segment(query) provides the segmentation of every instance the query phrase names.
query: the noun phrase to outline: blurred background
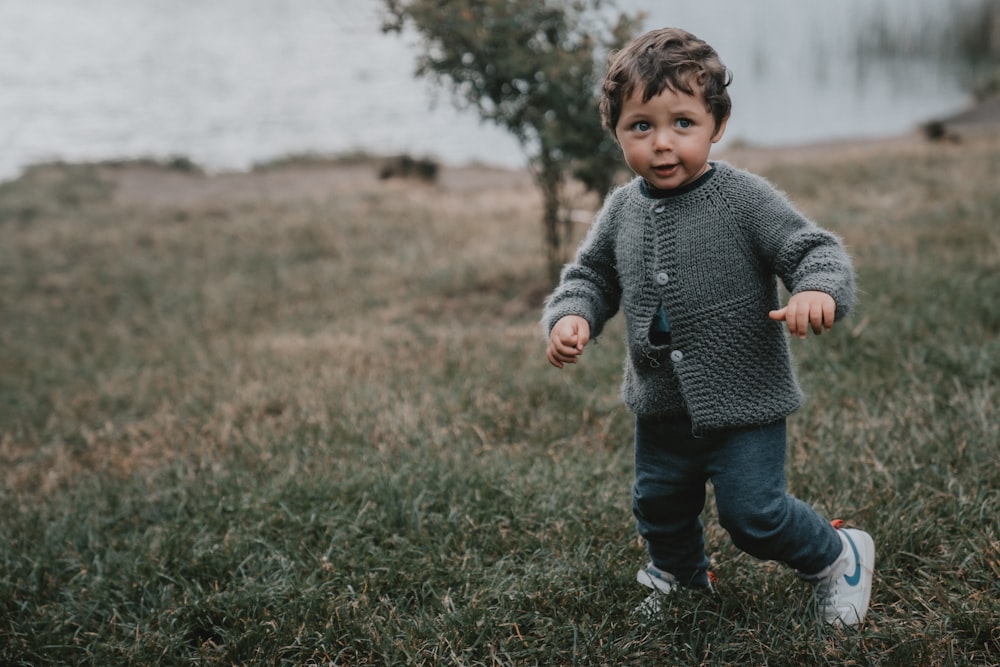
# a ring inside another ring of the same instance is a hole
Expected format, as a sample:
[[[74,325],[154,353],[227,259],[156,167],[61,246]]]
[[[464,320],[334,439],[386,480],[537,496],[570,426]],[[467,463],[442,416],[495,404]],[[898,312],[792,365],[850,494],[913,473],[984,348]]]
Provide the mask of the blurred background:
[[[291,154],[408,153],[458,164],[473,162],[515,167],[526,162],[513,138],[498,128],[482,125],[475,114],[454,111],[447,94],[414,77],[414,36],[381,33],[381,0],[87,0],[0,0],[0,180],[14,177],[25,165],[42,161],[185,156],[212,170],[242,169]],[[833,2],[715,0],[711,2],[619,0],[619,10],[648,12],[645,27],[680,25],[713,44],[734,73],[734,112],[725,141],[769,146],[906,133],[929,119],[963,109],[990,64],[989,45],[1000,43],[996,0],[840,0]]]

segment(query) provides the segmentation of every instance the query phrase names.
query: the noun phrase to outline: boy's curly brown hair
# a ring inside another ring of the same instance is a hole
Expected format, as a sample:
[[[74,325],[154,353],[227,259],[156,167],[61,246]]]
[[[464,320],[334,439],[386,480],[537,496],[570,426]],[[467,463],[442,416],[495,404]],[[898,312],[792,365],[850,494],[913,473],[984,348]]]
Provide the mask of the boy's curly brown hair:
[[[730,112],[731,104],[728,88],[733,78],[714,49],[704,41],[679,28],[665,28],[646,32],[624,48],[610,54],[607,73],[603,83],[601,100],[599,106],[603,125],[614,136],[623,103],[638,89],[643,89],[643,102],[650,100],[667,88],[690,95],[701,94],[708,109],[712,113],[717,129]]]

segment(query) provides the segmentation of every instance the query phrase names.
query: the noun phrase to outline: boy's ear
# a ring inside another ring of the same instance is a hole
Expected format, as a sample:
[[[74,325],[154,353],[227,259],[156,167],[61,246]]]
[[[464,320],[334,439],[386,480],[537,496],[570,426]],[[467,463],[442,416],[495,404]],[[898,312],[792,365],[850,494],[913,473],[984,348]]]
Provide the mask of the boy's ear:
[[[716,143],[721,140],[723,136],[729,119],[729,115],[726,115],[718,125],[714,134],[711,140],[712,143]]]

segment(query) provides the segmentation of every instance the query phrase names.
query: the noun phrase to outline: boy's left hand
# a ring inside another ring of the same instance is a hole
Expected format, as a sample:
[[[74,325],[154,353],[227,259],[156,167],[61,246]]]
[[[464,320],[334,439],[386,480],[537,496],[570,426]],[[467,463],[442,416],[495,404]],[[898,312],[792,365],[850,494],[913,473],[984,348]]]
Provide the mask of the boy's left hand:
[[[777,321],[786,321],[789,334],[805,339],[810,327],[815,335],[819,335],[825,330],[831,329],[834,323],[836,307],[835,299],[827,293],[818,291],[804,291],[792,295],[784,308],[768,312],[770,319]]]

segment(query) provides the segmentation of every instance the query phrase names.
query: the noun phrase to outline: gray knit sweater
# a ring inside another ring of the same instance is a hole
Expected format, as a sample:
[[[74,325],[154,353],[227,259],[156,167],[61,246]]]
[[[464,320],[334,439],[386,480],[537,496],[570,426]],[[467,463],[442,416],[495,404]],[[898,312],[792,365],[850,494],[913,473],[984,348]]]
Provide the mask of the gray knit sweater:
[[[652,199],[643,193],[640,177],[610,193],[573,262],[563,268],[560,284],[547,299],[541,324],[547,335],[562,316],[579,315],[589,322],[593,339],[621,306],[625,313],[627,353],[622,391],[624,403],[636,414],[690,415],[695,431],[764,424],[789,415],[801,404],[803,396],[793,371],[784,324],[770,320],[767,312],[779,307],[777,279],[792,293],[810,290],[824,291],[835,298],[837,320],[846,315],[854,303],[854,278],[850,259],[839,239],[803,217],[763,178],[715,161],[716,174],[694,190],[666,199]],[[671,345],[658,347],[649,341],[650,325],[661,305],[670,314]]]

